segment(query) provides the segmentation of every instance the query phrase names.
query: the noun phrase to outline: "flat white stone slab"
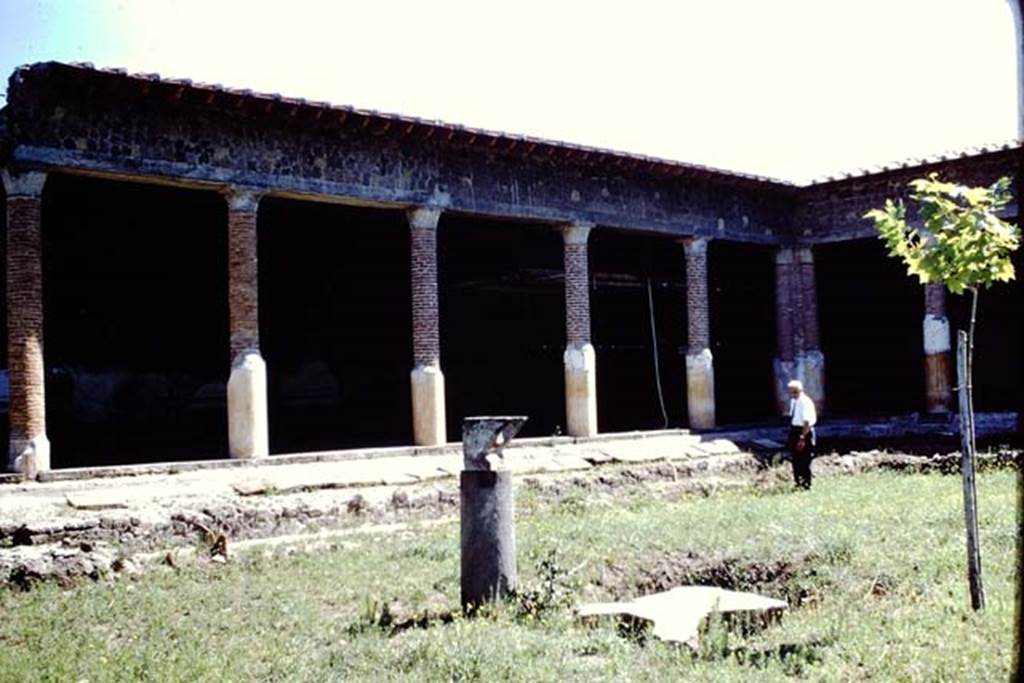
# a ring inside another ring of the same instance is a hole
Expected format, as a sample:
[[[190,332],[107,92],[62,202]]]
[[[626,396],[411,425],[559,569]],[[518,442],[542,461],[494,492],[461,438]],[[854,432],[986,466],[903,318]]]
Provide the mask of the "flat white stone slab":
[[[668,591],[644,596],[628,602],[594,603],[583,605],[579,610],[579,617],[586,618],[607,615],[630,616],[652,622],[654,635],[663,640],[683,643],[695,649],[699,646],[699,627],[702,620],[713,612],[725,612],[758,611],[779,613],[787,607],[787,602],[752,593],[731,591],[709,586],[683,586]]]
[[[81,510],[96,510],[128,507],[128,498],[123,491],[110,488],[100,489],[67,492],[65,495],[67,504],[73,508]]]

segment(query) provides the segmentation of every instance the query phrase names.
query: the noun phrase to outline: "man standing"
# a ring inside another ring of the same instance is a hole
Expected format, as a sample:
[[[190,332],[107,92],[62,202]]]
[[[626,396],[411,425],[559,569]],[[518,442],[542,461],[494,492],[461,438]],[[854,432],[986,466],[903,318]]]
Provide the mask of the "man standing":
[[[816,411],[813,401],[804,393],[802,382],[793,379],[787,385],[790,397],[790,428],[788,440],[795,484],[801,488],[810,489],[812,480],[811,463],[816,443],[815,425],[817,420]]]

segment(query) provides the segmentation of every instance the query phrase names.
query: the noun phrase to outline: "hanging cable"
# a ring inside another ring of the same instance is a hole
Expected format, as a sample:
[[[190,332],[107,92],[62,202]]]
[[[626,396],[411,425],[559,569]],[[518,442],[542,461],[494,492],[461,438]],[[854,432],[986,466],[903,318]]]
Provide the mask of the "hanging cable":
[[[669,422],[661,383],[660,372],[659,355],[655,322],[655,318],[651,278],[647,277],[647,290],[651,332],[652,338],[653,360],[657,392],[661,411],[663,419],[663,429],[668,429]]]

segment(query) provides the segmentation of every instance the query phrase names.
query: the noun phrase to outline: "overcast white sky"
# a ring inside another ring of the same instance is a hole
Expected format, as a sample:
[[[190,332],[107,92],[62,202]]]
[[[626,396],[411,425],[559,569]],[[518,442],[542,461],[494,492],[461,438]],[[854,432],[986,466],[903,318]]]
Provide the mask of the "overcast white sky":
[[[0,0],[0,71],[4,79],[16,65],[43,60],[82,61],[388,111],[647,154],[802,181],[821,174],[1018,137],[1016,42],[1010,0],[682,0],[671,1],[481,0],[323,0]]]

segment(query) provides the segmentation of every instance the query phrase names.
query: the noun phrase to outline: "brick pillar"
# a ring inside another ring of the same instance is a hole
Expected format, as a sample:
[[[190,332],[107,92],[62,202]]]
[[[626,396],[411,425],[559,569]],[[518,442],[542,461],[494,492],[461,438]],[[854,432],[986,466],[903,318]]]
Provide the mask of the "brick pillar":
[[[592,224],[574,223],[562,227],[564,242],[564,270],[566,309],[566,346],[564,358],[567,433],[572,436],[594,436],[598,433],[596,390],[596,355],[591,343],[589,285],[588,250],[587,243]]]
[[[446,443],[446,414],[444,377],[440,363],[439,307],[438,298],[437,231],[441,210],[433,208],[418,208],[408,211],[411,240],[411,275],[414,367],[411,376],[414,439],[415,445],[442,445]]]
[[[696,429],[709,429],[715,427],[715,403],[713,357],[710,348],[710,325],[707,278],[707,254],[708,240],[704,238],[683,239],[686,268],[688,345],[686,359],[687,400],[690,426]]]
[[[796,376],[796,336],[794,292],[794,249],[787,247],[780,247],[776,253],[775,264],[775,297],[777,348],[777,354],[774,362],[775,394],[779,415],[788,415],[789,399],[786,387],[787,383]]]
[[[259,342],[258,303],[257,217],[260,193],[244,188],[231,188],[226,194],[228,208],[230,350],[232,361],[227,388],[229,451],[231,457],[243,459],[265,457],[269,455],[266,365],[261,355]]]
[[[825,400],[824,356],[820,347],[815,269],[813,253],[810,248],[780,247],[776,255],[776,307],[777,355],[774,366],[777,409],[782,416],[788,414],[789,400],[786,384],[792,379],[800,379],[806,392],[814,401],[820,415],[824,412]]]
[[[818,299],[817,295],[814,256],[811,248],[806,247],[795,250],[796,260],[795,267],[798,284],[796,296],[798,304],[800,329],[797,338],[799,352],[797,360],[797,375],[803,383],[805,392],[814,400],[819,417],[825,412],[826,400],[825,373],[825,359],[820,347],[820,339],[818,319]]]
[[[924,361],[927,411],[931,413],[944,413],[952,410],[953,400],[951,378],[952,365],[950,327],[946,312],[946,288],[940,284],[928,284],[924,286],[925,310],[923,325]]]
[[[45,421],[45,375],[43,349],[43,322],[41,216],[42,191],[46,178],[46,173],[32,172],[15,175],[3,170],[3,180],[7,197],[7,306],[10,437],[7,470],[20,473],[27,478],[34,478],[38,472],[50,470],[50,450]]]

